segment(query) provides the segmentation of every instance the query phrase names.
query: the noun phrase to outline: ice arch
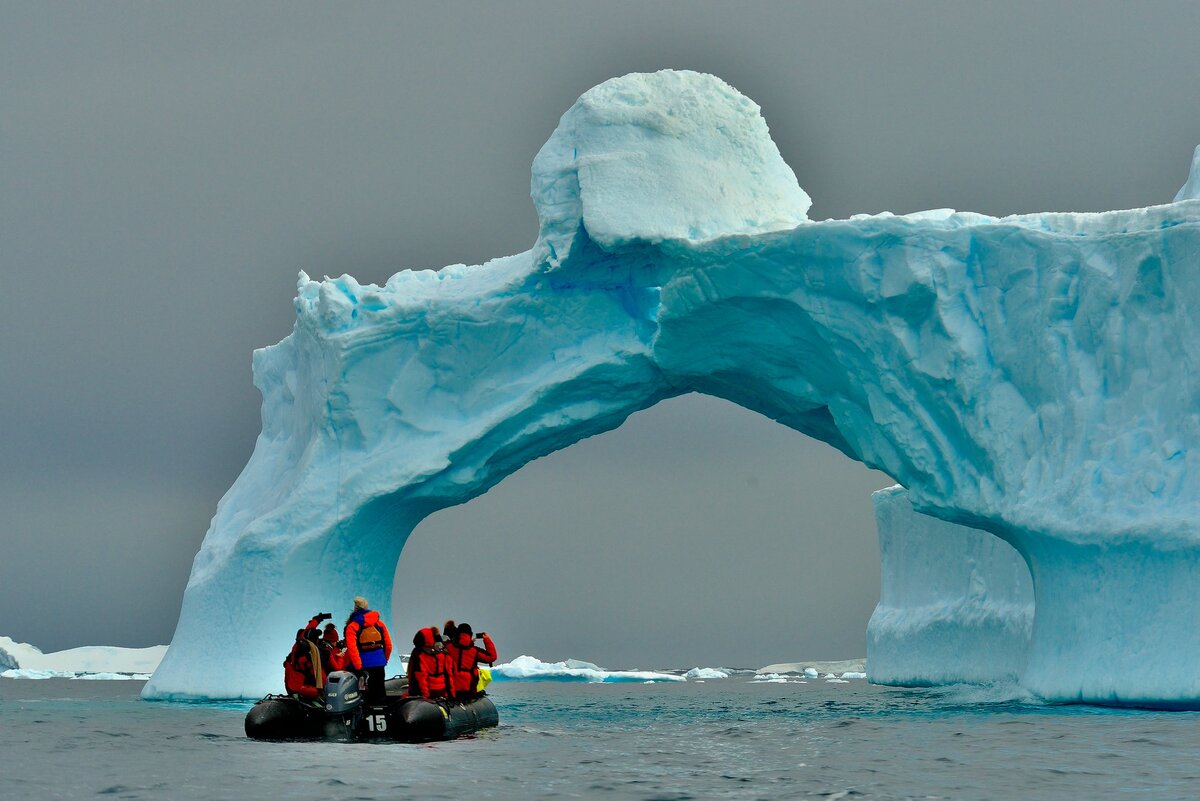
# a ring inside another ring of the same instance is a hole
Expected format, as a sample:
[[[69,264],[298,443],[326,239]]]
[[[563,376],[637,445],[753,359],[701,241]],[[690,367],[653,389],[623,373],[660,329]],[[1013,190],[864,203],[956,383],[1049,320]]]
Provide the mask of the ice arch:
[[[255,380],[263,395],[263,429],[250,462],[221,503],[193,567],[173,645],[145,695],[254,696],[274,687],[288,628],[319,604],[341,608],[352,593],[386,605],[393,568],[408,531],[431,511],[475,497],[533,458],[619,424],[627,415],[673,395],[697,390],[734,401],[826,442],[899,480],[917,510],[991,531],[1013,545],[1031,566],[1038,608],[1023,682],[1046,698],[1123,702],[1200,701],[1197,531],[1200,424],[1196,364],[1200,322],[1191,312],[1200,298],[1200,201],[1100,214],[1047,214],[999,219],[948,210],[809,222],[809,200],[776,150],[756,106],[718,79],[681,71],[616,78],[588,92],[569,110],[534,162],[532,189],[541,229],[532,251],[478,266],[396,274],[384,287],[360,286],[351,278],[298,282],[296,330],[283,342],[255,353]]]

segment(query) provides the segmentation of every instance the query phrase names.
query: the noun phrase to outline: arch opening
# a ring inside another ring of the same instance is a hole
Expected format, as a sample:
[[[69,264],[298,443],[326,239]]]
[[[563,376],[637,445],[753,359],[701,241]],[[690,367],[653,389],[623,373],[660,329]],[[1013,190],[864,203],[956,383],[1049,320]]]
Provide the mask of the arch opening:
[[[690,393],[633,414],[619,429],[586,439],[526,465],[482,496],[432,515],[419,524],[406,544],[396,574],[392,619],[413,629],[458,615],[496,634],[504,660],[525,652],[550,661],[575,658],[615,667],[754,667],[790,660],[861,658],[865,653],[865,624],[878,599],[879,560],[869,493],[892,481],[815,440],[723,399]],[[454,592],[447,596],[439,565],[465,557],[467,568],[450,572]]]

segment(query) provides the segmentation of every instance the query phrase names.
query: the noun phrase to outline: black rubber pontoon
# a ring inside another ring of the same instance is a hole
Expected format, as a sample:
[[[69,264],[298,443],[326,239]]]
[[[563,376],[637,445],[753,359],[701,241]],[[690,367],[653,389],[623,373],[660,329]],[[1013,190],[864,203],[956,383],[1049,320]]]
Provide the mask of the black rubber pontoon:
[[[388,701],[381,705],[366,705],[356,695],[344,709],[336,701],[333,674],[327,692],[327,702],[324,706],[287,696],[269,696],[259,701],[248,713],[245,720],[245,730],[248,737],[266,740],[312,740],[349,741],[386,740],[405,742],[424,742],[453,739],[498,724],[498,711],[486,694],[465,703],[400,696],[406,687],[402,680],[392,679],[387,683]]]

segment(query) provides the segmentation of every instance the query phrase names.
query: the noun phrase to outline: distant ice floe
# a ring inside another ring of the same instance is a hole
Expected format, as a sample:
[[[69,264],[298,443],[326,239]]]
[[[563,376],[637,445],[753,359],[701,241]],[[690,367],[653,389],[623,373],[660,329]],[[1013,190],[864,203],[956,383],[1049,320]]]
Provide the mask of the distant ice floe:
[[[45,654],[37,647],[0,636],[0,669],[0,678],[39,679],[59,678],[97,680],[147,680],[161,661],[167,649],[165,645],[142,648],[125,648],[113,646],[86,646]]]
[[[866,679],[865,660],[850,660],[779,663],[760,668],[751,680],[757,683],[806,683],[810,680],[822,679],[827,683],[847,683],[851,680]]]
[[[707,668],[701,668],[697,667],[688,671],[684,674],[684,678],[690,680],[699,680],[722,679],[729,678],[732,672],[723,669]]]
[[[796,675],[788,675],[773,673],[759,673],[750,679],[752,683],[807,683],[806,680]]]
[[[10,669],[0,672],[0,678],[37,680],[52,679],[95,680],[116,680],[121,681],[130,680],[147,681],[150,677],[151,673],[128,673],[110,672],[80,673],[69,671],[22,669]]]
[[[532,656],[522,655],[507,663],[496,665],[491,669],[493,680],[582,682],[591,683],[650,682],[686,682],[685,676],[653,671],[627,670],[607,670],[593,663],[570,659],[560,662],[546,663]]]
[[[866,660],[860,659],[846,660],[818,661],[783,663],[777,663],[760,668],[757,672],[760,681],[774,680],[775,676],[795,680],[823,678],[833,683],[840,683],[845,680],[866,678]]]
[[[630,670],[611,670],[590,662],[572,659],[556,662],[545,662],[533,656],[521,655],[510,662],[491,667],[494,681],[540,681],[598,683],[655,683],[720,680],[737,676],[758,683],[806,683],[806,679],[824,678],[829,683],[844,683],[849,679],[864,679],[862,659],[837,662],[785,663],[754,671],[730,668],[695,667],[685,672]],[[149,680],[167,649],[164,645],[139,649],[110,646],[88,646],[45,654],[35,646],[0,636],[0,678],[35,680],[58,679],[99,680]],[[838,668],[858,668],[839,672]],[[400,665],[403,673],[404,660],[401,656]]]

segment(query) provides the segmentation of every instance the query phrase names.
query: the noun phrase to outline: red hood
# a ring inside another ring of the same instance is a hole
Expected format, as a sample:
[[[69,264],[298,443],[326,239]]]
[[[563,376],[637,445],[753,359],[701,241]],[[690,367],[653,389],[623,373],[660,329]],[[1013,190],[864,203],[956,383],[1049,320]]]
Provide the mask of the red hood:
[[[379,623],[380,619],[378,611],[370,610],[363,615],[363,623],[367,626],[371,626]]]

